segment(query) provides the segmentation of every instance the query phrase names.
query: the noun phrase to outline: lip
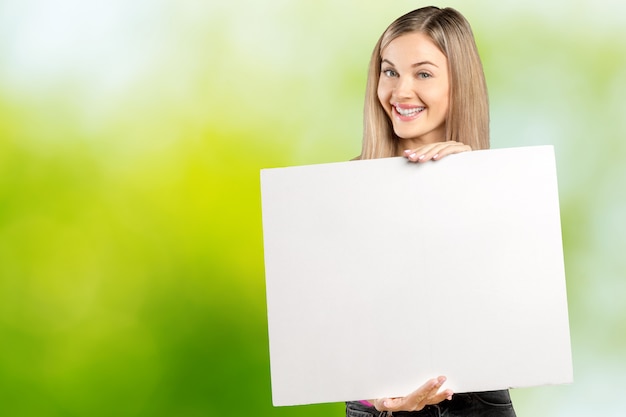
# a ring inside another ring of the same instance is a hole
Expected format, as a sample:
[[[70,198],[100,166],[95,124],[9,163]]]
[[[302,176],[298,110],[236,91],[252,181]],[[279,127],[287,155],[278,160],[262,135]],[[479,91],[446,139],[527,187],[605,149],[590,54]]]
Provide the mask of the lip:
[[[421,106],[409,104],[399,103],[391,103],[393,116],[397,119],[401,121],[406,122],[414,120],[420,117],[423,112],[426,108],[425,106]],[[420,111],[416,111],[406,114],[406,111],[414,110],[412,109],[421,109]],[[399,109],[405,114],[401,114],[398,110]]]

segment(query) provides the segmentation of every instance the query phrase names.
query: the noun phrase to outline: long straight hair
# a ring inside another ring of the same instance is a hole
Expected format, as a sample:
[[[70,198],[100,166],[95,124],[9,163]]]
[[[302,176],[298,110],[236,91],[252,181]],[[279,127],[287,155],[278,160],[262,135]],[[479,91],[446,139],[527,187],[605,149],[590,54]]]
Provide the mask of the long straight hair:
[[[378,99],[377,91],[381,70],[382,51],[395,39],[402,35],[412,33],[422,33],[429,37],[447,58],[450,84],[448,113],[446,119],[446,140],[464,143],[475,149],[489,149],[489,114],[487,90],[483,69],[470,24],[459,12],[451,8],[442,9],[431,6],[418,9],[399,17],[384,31],[374,48],[369,65],[364,110],[364,125],[362,149],[360,159],[369,159],[398,156],[399,138],[395,135],[390,121]]]

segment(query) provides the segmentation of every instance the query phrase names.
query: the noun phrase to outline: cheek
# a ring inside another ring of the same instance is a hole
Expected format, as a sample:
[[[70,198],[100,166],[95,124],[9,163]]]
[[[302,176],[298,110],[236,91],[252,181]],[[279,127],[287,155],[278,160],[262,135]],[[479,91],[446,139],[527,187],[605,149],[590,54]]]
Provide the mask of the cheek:
[[[443,85],[441,90],[442,99],[442,103],[443,103],[446,110],[446,112],[449,106],[450,96],[449,84],[446,82],[444,86]]]
[[[428,98],[432,105],[435,105],[443,110],[447,110],[449,103],[449,92],[447,88],[439,87],[433,89],[423,95],[424,99]]]
[[[385,103],[387,100],[387,99],[384,87],[379,84],[377,90],[377,96],[380,103],[383,107],[385,107]]]
[[[448,111],[450,104],[449,96],[449,92],[447,89],[443,92],[443,96],[441,102],[442,110],[446,113],[448,113]]]
[[[392,93],[393,87],[389,81],[390,80],[380,79],[377,86],[377,95],[380,102],[383,107],[388,107],[389,103]]]

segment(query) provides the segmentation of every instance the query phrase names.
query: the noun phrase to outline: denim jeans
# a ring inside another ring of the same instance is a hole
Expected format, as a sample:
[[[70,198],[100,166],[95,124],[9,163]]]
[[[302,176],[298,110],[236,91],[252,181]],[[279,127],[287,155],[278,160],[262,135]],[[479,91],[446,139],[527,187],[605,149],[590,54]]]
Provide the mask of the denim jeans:
[[[428,406],[422,410],[414,412],[393,412],[393,416],[402,417],[402,416],[411,417],[515,417],[516,415],[509,394],[507,390],[489,391],[483,392],[454,394],[451,401],[446,400],[436,405],[432,405]],[[386,417],[391,415],[390,413],[380,412],[359,402],[348,402],[346,405],[346,417]]]

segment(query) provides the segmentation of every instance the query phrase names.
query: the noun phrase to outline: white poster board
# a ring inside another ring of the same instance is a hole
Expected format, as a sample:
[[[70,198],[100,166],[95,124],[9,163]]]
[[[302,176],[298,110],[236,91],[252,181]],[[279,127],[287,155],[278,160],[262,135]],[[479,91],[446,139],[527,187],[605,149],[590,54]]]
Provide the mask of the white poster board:
[[[415,164],[402,157],[261,170],[261,179],[267,300],[273,404],[278,406],[402,396],[412,392],[428,379],[442,374],[449,378],[444,387],[463,392],[572,382],[573,378],[555,160],[551,145],[470,152],[446,157],[439,161]]]

